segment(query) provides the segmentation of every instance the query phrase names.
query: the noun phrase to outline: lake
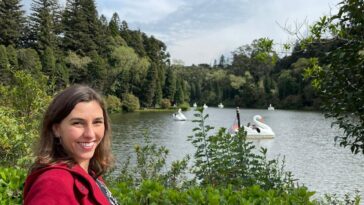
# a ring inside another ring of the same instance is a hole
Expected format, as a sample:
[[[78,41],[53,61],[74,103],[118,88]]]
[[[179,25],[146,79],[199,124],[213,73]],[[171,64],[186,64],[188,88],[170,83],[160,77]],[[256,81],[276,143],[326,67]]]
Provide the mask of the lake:
[[[351,153],[349,148],[343,148],[335,145],[334,137],[343,133],[337,128],[331,128],[331,121],[318,112],[296,111],[277,110],[273,111],[254,109],[240,109],[241,123],[246,124],[253,121],[253,116],[259,114],[264,117],[264,121],[272,128],[276,135],[274,139],[262,140],[255,140],[254,143],[258,146],[263,146],[268,148],[268,158],[285,157],[286,165],[286,171],[291,171],[300,184],[305,184],[311,191],[316,191],[319,196],[325,193],[334,193],[341,196],[345,193],[352,193],[356,190],[360,190],[363,200],[364,184],[364,156],[360,154],[354,155]],[[182,158],[187,154],[193,154],[195,150],[191,143],[187,141],[187,136],[192,135],[192,129],[197,125],[191,121],[196,118],[192,115],[196,112],[191,110],[184,113],[188,120],[186,121],[173,121],[172,116],[172,112],[141,112],[111,115],[113,134],[113,149],[117,159],[120,162],[129,154],[133,152],[133,148],[135,144],[144,144],[144,134],[148,132],[152,142],[167,147],[170,151],[168,162]],[[215,127],[215,132],[220,127],[224,127],[229,128],[234,122],[236,114],[235,109],[229,108],[222,109],[209,107],[204,112],[210,115],[206,123]]]

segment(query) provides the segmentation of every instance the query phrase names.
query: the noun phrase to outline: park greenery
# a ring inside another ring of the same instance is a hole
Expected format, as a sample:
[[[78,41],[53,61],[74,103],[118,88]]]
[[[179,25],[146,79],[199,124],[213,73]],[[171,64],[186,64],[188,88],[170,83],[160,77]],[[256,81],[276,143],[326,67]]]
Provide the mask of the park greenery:
[[[364,153],[364,81],[364,11],[364,0],[341,0],[338,14],[323,17],[315,24],[310,27],[311,35],[292,44],[292,51],[283,55],[274,51],[274,41],[267,38],[258,38],[248,45],[243,45],[232,52],[232,57],[221,56],[213,65],[203,64],[186,66],[178,61],[172,62],[163,42],[138,30],[131,30],[126,21],[121,21],[116,12],[109,21],[97,12],[94,0],[67,0],[63,9],[57,0],[33,0],[30,15],[26,16],[19,0],[1,0],[0,8],[0,204],[21,204],[22,188],[27,169],[33,160],[32,149],[39,135],[39,123],[46,107],[54,94],[65,87],[74,84],[88,84],[104,94],[109,113],[122,111],[132,112],[144,108],[169,108],[175,104],[186,110],[191,103],[215,105],[221,102],[226,106],[237,106],[247,108],[266,108],[270,103],[280,109],[313,109],[322,111],[346,132],[336,138],[343,147],[349,146],[353,153]],[[321,200],[311,199],[314,193],[296,183],[292,175],[284,170],[284,160],[276,159],[268,160],[264,149],[258,151],[246,140],[244,130],[232,136],[223,129],[212,135],[208,133],[212,128],[204,124],[205,117],[200,109],[197,114],[195,135],[190,137],[190,141],[196,148],[196,154],[175,162],[168,168],[166,164],[168,149],[148,143],[135,147],[136,161],[127,160],[116,178],[110,178],[109,182],[115,196],[125,204],[315,204],[359,204],[359,198],[347,196],[343,201],[333,196],[327,196]],[[194,163],[193,169],[189,169],[190,157]]]

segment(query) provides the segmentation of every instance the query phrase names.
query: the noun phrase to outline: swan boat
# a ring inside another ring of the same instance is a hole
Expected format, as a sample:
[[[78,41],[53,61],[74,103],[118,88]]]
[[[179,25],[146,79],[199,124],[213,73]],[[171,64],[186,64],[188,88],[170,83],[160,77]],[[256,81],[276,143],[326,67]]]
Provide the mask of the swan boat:
[[[255,115],[253,118],[254,124],[252,125],[242,126],[247,133],[247,139],[273,139],[275,135],[275,134],[271,128],[269,126],[262,122],[263,120],[262,116],[258,115]],[[238,131],[237,126],[234,126],[234,128],[232,128],[235,133]]]
[[[179,108],[177,113],[173,113],[173,119],[176,121],[186,121],[187,119],[184,114],[183,115],[181,108],[180,110]]]
[[[268,108],[268,110],[272,111],[276,109],[270,104]]]
[[[194,102],[193,107],[196,108],[197,106],[196,102],[195,104]]]
[[[218,108],[224,108],[224,106],[221,102],[219,105],[218,103]]]
[[[208,107],[205,103],[203,106],[204,109],[207,109]]]

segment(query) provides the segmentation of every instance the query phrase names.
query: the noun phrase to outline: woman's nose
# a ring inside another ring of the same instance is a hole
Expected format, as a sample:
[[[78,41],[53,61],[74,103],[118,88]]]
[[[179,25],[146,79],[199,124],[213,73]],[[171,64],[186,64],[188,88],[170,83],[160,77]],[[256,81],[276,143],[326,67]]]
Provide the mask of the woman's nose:
[[[89,125],[85,127],[84,134],[85,137],[89,137],[91,138],[95,137],[95,131],[92,125]]]

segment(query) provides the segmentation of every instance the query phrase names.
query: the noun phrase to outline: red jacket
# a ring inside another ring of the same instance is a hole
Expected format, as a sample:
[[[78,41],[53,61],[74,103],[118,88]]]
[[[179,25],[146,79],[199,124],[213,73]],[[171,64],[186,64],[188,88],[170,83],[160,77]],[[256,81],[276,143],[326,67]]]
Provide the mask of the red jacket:
[[[78,165],[73,166],[75,167],[70,168],[63,164],[58,164],[44,168],[43,168],[32,173],[26,179],[24,190],[24,205],[53,205],[57,204],[64,205],[80,204],[85,205],[92,205],[96,204],[109,205],[109,202],[96,183],[96,181],[83,169]]]

